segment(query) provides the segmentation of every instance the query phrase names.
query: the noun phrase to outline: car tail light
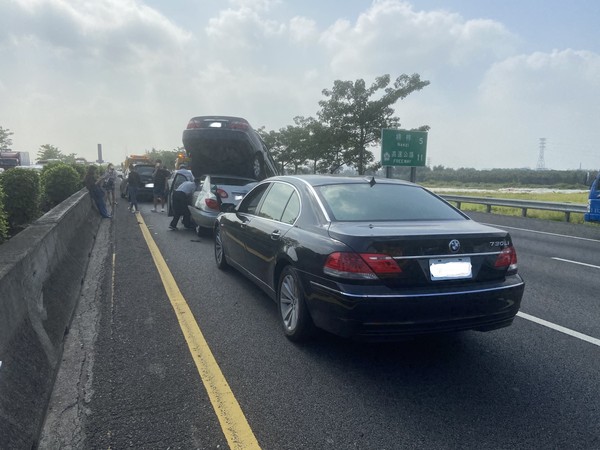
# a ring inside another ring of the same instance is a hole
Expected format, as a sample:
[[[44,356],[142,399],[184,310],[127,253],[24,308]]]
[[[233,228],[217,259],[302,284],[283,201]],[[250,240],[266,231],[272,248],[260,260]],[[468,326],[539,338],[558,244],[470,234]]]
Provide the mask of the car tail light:
[[[246,122],[231,122],[229,128],[239,130],[248,130],[249,128],[249,124]]]
[[[191,129],[202,128],[202,122],[194,119],[192,119],[188,122],[187,129]]]
[[[216,195],[222,199],[225,199],[229,197],[228,193],[224,190],[220,188],[219,187],[216,191]]]
[[[496,259],[494,267],[499,268],[507,268],[508,272],[516,273],[518,268],[516,249],[511,245],[502,250]]]
[[[206,198],[205,201],[206,206],[210,209],[216,210],[219,211],[219,206],[218,202],[216,198]]]
[[[362,279],[376,279],[378,275],[385,275],[402,273],[402,271],[393,258],[387,255],[379,254],[364,253],[360,254],[347,252],[336,252],[329,255],[324,267],[324,273],[329,275],[343,278]]]

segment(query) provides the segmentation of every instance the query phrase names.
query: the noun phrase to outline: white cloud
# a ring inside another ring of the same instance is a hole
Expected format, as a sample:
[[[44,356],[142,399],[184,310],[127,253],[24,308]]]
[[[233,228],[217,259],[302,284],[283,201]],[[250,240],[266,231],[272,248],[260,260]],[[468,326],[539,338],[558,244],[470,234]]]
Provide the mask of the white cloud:
[[[395,67],[394,73],[433,71],[447,65],[454,66],[472,65],[474,61],[490,60],[497,55],[509,55],[517,39],[499,23],[489,20],[465,20],[459,15],[439,10],[427,12],[423,11],[416,11],[410,3],[396,0],[380,0],[373,3],[372,7],[360,15],[354,25],[346,20],[338,21],[322,34],[322,42],[328,50],[332,58],[331,66],[334,74],[355,73],[359,74],[369,70],[373,73],[381,73],[381,69],[388,70]]]
[[[244,1],[242,6],[238,9],[228,9],[220,12],[218,17],[210,19],[206,30],[206,34],[216,47],[225,48],[238,48],[243,50],[260,48],[271,39],[276,38],[282,34],[285,27],[274,20],[265,19],[261,14],[262,8],[254,9],[246,4],[250,2],[252,5],[256,2]]]
[[[289,27],[290,37],[293,42],[310,44],[315,42],[318,36],[317,26],[315,21],[304,17],[295,17],[290,20]]]
[[[168,55],[185,43],[191,35],[177,27],[155,11],[134,0],[112,0],[69,2],[62,0],[44,0],[28,1],[20,0],[12,3],[7,12],[10,18],[2,24],[4,38],[11,36],[13,45],[40,48],[60,54],[66,57],[81,58],[109,64],[139,64],[139,59],[155,53]]]

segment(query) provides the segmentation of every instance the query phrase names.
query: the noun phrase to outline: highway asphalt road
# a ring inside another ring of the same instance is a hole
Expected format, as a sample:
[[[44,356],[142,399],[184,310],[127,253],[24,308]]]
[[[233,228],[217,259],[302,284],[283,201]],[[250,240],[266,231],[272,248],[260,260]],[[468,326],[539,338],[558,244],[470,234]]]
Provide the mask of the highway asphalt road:
[[[511,232],[517,249],[520,272],[527,282],[521,312],[511,327],[487,333],[470,332],[390,344],[357,343],[326,335],[306,345],[291,344],[281,332],[275,304],[236,271],[221,272],[215,267],[211,237],[169,230],[166,214],[150,213],[151,204],[143,203],[141,219],[120,203],[111,228],[103,221],[96,256],[100,261],[86,283],[86,290],[69,335],[40,448],[140,448],[389,449],[507,449],[524,448],[600,449],[600,228],[485,214],[471,214],[477,221],[500,224]],[[156,243],[157,267],[142,230]]]

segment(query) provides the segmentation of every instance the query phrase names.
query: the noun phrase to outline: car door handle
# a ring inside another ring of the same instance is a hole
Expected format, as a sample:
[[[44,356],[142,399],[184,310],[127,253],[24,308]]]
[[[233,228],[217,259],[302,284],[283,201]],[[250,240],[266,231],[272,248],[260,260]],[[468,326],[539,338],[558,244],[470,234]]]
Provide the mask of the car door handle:
[[[272,240],[278,240],[281,236],[281,234],[279,230],[274,230],[270,235]]]

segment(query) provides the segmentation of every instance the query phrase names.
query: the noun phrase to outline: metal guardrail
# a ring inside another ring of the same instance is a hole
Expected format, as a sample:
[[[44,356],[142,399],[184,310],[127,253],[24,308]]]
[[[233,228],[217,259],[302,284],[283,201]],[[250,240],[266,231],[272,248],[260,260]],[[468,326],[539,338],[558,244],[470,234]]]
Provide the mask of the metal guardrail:
[[[571,213],[578,213],[583,214],[587,212],[587,205],[583,204],[571,203],[545,202],[525,200],[519,200],[495,198],[448,195],[439,195],[447,201],[455,203],[460,210],[462,203],[477,204],[485,205],[488,213],[492,212],[492,206],[508,207],[521,209],[523,218],[527,216],[527,210],[531,209],[552,211],[565,213],[566,222],[570,222]]]

